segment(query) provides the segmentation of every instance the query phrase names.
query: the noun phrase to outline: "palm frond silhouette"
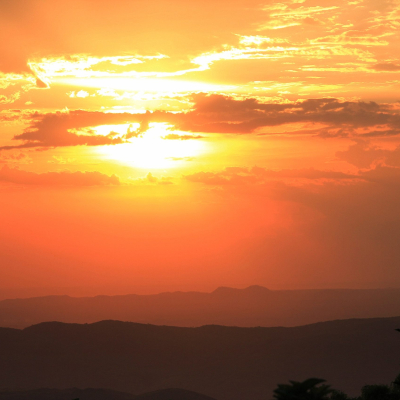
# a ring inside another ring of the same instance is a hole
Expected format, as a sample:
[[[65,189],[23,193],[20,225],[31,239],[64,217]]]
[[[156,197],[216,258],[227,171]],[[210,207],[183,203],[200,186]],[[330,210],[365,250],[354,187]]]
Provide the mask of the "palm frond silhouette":
[[[279,384],[277,388],[274,391],[274,398],[277,400],[324,400],[328,399],[328,395],[333,392],[328,385],[320,385],[325,382],[325,380],[316,378],[310,378],[302,382],[290,381],[289,380],[290,384]]]

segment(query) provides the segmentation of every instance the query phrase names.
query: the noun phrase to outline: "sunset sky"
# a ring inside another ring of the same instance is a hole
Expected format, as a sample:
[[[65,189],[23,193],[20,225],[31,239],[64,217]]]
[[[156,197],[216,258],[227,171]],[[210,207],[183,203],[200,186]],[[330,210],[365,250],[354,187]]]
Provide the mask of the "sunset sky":
[[[50,294],[84,295],[199,290],[211,291],[219,286],[245,287],[256,283],[272,289],[400,287],[400,0],[285,0],[279,1],[229,0],[207,1],[191,0],[0,0],[0,298]]]

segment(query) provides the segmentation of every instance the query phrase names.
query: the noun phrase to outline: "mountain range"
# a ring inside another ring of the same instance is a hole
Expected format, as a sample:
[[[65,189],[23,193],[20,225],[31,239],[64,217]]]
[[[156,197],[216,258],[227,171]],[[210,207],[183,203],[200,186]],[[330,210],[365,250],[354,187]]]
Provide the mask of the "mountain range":
[[[210,397],[199,394],[194,392],[181,389],[167,389],[150,392],[139,395],[135,395],[128,393],[105,389],[94,389],[90,388],[86,389],[68,388],[70,389],[40,389],[14,392],[10,391],[0,392],[0,400],[70,400],[74,399],[85,400],[215,400]]]
[[[64,389],[73,387],[80,388],[101,388],[129,393],[136,395],[169,388],[179,388],[196,392],[220,400],[264,400],[272,398],[272,392],[278,383],[286,383],[289,379],[300,381],[311,377],[324,378],[335,388],[352,395],[357,395],[364,384],[390,383],[400,371],[400,334],[394,330],[400,327],[400,317],[390,318],[338,320],[297,327],[267,327],[244,328],[211,325],[193,328],[162,326],[116,321],[104,321],[91,324],[69,324],[58,322],[41,323],[24,329],[0,328],[0,391],[19,391],[46,388]]]
[[[133,295],[84,297],[52,296],[23,299],[12,299],[0,301],[0,326],[5,327],[23,328],[40,322],[55,321],[74,323],[89,323],[109,319],[161,325],[184,326],[190,327],[212,324],[247,327],[262,326],[268,327],[277,326],[295,326],[330,320],[356,318],[392,317],[400,315],[400,289],[384,289],[356,290],[346,289],[312,290],[272,290],[259,286],[252,286],[245,289],[237,289],[221,287],[210,293],[192,292],[184,292],[162,293],[154,295]]]

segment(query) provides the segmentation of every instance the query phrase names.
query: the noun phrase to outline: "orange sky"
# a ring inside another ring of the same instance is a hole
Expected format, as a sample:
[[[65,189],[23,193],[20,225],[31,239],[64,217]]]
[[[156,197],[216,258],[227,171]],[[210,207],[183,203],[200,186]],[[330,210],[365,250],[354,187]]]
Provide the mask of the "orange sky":
[[[399,287],[400,197],[400,0],[364,0],[342,1],[286,0],[174,1],[2,0],[0,8],[0,297],[40,294],[152,293],[167,290],[211,290],[220,285],[241,287],[258,284],[272,288]]]

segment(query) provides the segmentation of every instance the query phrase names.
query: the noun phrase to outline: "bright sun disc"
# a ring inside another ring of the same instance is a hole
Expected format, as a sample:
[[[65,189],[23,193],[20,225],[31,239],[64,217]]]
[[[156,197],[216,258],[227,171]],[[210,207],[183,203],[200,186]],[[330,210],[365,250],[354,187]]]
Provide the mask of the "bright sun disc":
[[[179,140],[162,139],[172,132],[168,129],[170,125],[163,123],[151,123],[149,129],[140,136],[130,139],[130,143],[126,143],[117,145],[103,146],[97,150],[102,156],[122,163],[140,168],[155,169],[163,169],[176,167],[182,164],[182,162],[198,155],[204,151],[205,143],[200,140],[193,139],[189,140]],[[112,131],[125,134],[128,130],[129,124],[112,126]],[[101,127],[96,128],[99,133],[105,131],[110,131],[110,125],[107,128]]]

